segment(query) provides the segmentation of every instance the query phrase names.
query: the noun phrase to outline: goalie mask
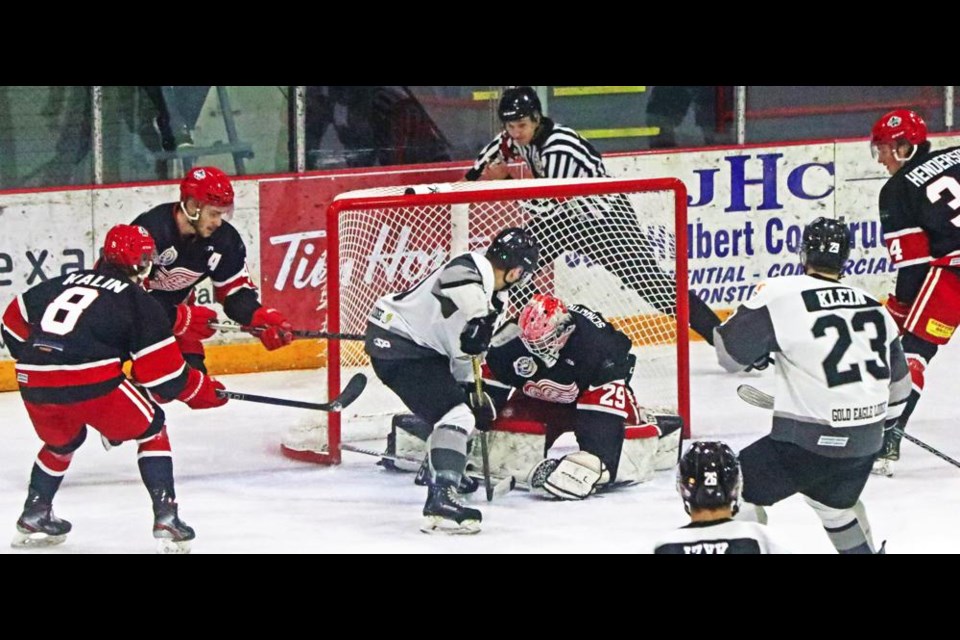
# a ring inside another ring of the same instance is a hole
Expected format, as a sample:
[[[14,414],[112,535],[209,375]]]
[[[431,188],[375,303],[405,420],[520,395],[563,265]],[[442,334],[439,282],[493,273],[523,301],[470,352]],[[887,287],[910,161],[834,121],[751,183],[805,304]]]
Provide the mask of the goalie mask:
[[[740,504],[741,476],[740,464],[737,456],[727,444],[719,441],[699,441],[693,443],[678,463],[677,482],[677,489],[683,501],[685,509],[688,514],[694,509],[714,509],[730,506],[734,515],[738,512]]]
[[[575,329],[573,318],[562,301],[554,296],[547,294],[535,294],[520,314],[519,323],[521,340],[530,352],[539,358],[550,368],[558,362],[560,352]]]

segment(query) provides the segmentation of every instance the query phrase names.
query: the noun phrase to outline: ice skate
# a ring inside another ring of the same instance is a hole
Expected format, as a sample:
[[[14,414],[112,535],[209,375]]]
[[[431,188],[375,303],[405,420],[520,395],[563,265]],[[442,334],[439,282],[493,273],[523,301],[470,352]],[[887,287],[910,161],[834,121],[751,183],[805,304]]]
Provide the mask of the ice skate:
[[[465,534],[474,534],[479,532],[482,516],[479,510],[467,507],[460,502],[455,486],[451,483],[441,481],[429,487],[427,500],[422,512],[425,518],[420,530],[426,533]]]
[[[38,496],[32,496],[16,524],[16,533],[11,545],[16,548],[45,547],[63,543],[72,527],[70,522],[56,517],[53,513],[51,504],[40,501]]]
[[[195,530],[178,518],[178,505],[173,500],[163,500],[154,505],[155,518],[153,529],[153,536],[158,540],[157,547],[157,552],[163,554],[190,554],[191,546],[190,541],[195,538]]]

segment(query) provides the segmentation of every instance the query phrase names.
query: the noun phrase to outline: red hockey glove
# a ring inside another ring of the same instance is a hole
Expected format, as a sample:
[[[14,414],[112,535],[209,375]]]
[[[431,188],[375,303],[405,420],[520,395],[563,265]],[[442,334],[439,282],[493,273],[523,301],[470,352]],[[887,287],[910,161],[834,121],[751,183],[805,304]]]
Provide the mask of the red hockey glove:
[[[222,406],[227,403],[228,398],[218,396],[216,392],[225,388],[223,384],[195,369],[189,368],[187,385],[177,398],[186,404],[192,409],[204,409]]]
[[[289,344],[293,341],[292,326],[278,310],[261,306],[254,313],[251,320],[251,326],[263,329],[259,336],[261,341],[267,350],[272,351]]]
[[[912,305],[906,304],[900,301],[893,294],[889,294],[886,304],[887,310],[896,322],[899,328],[901,333],[903,333],[906,320]]]
[[[217,315],[215,311],[203,306],[181,304],[177,306],[177,313],[173,329],[174,335],[179,338],[202,340],[213,336],[216,330],[208,324],[217,320]]]

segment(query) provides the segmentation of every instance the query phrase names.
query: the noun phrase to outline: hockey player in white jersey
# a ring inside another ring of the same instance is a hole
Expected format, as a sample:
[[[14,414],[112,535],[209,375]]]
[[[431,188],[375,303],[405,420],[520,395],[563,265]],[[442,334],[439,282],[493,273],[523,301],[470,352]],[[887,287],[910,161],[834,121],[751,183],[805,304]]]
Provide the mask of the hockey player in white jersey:
[[[762,507],[770,505],[800,492],[817,513],[839,553],[876,553],[860,495],[882,444],[884,427],[894,427],[910,391],[910,379],[896,324],[882,304],[865,291],[839,283],[841,270],[850,252],[849,230],[843,222],[819,217],[804,228],[800,255],[806,274],[769,280],[759,285],[755,294],[715,331],[715,344],[720,364],[729,371],[742,371],[764,353],[774,353],[776,390],[771,433],[745,448],[740,455],[744,479],[743,500]]]
[[[483,413],[486,424],[492,420],[493,407],[488,398],[466,393],[460,384],[473,381],[473,368],[469,359],[485,352],[507,303],[507,289],[531,278],[537,267],[540,246],[527,232],[518,228],[507,228],[497,234],[484,255],[471,252],[455,257],[411,289],[379,298],[368,318],[365,345],[375,373],[405,404],[414,414],[434,427],[428,443],[430,474],[429,491],[423,514],[426,518],[421,530],[428,533],[477,533],[482,516],[479,510],[467,507],[457,500],[456,491],[466,466],[468,440],[476,425],[475,411]]]
[[[739,509],[742,480],[740,464],[736,455],[728,445],[719,441],[694,441],[677,466],[677,489],[691,520],[689,524],[662,537],[654,546],[653,554],[782,554],[791,552],[776,541],[763,524],[733,519]]]

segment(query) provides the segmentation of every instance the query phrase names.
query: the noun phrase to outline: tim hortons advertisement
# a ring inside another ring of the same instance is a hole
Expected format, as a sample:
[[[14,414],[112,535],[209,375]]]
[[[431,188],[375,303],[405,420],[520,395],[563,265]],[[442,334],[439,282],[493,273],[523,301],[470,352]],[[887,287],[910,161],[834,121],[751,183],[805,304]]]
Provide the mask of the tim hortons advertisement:
[[[414,170],[375,170],[342,174],[314,175],[291,179],[264,180],[260,184],[261,295],[264,303],[282,310],[296,326],[311,329],[325,329],[327,297],[326,251],[327,249],[325,211],[336,195],[353,190],[384,186],[458,181],[463,175],[465,168],[440,167]],[[416,265],[394,250],[388,255],[379,251],[375,242],[366,257],[368,265],[382,264],[387,273],[401,274],[400,289],[404,278],[416,276],[409,271]],[[394,233],[400,234],[404,225],[396,225]]]

